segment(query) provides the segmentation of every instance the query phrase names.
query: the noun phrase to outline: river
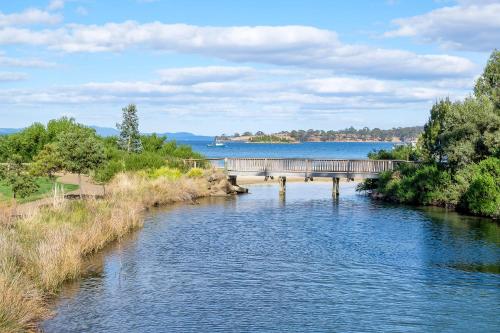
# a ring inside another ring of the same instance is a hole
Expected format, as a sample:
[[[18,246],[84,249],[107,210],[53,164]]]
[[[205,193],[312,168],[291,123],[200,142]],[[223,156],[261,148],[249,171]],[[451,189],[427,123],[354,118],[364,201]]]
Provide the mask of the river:
[[[203,199],[196,205],[176,205],[158,210],[149,215],[144,228],[89,260],[90,273],[86,277],[67,286],[55,306],[58,315],[42,324],[46,332],[357,332],[498,332],[500,324],[500,227],[489,220],[467,217],[437,209],[425,209],[380,203],[355,193],[353,183],[342,183],[339,201],[332,201],[330,183],[289,183],[285,200],[279,199],[277,186],[258,185],[249,187],[251,194],[237,197]],[[391,149],[391,143],[347,143],[259,144],[231,143],[222,148],[208,148],[206,142],[187,142],[207,157],[295,157],[318,158],[363,158],[374,149]]]
[[[339,200],[332,201],[330,183],[289,183],[285,200],[279,199],[277,186],[261,185],[250,186],[250,194],[236,197],[202,199],[195,205],[180,204],[154,211],[148,216],[144,228],[93,258],[89,264],[92,269],[88,276],[66,287],[55,307],[58,315],[42,324],[46,332],[472,332],[498,332],[500,327],[500,227],[489,220],[462,216],[439,209],[423,209],[376,202],[355,193],[353,183],[343,183]]]

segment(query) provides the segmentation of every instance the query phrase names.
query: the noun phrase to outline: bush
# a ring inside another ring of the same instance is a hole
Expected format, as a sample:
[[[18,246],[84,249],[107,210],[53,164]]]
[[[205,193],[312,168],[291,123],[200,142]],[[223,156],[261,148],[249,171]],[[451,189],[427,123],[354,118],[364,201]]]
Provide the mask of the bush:
[[[485,174],[481,175],[477,175],[474,179],[464,196],[467,207],[469,212],[479,215],[495,217],[500,216],[500,195],[499,184],[490,174]]]
[[[441,205],[447,202],[446,192],[443,190],[448,187],[451,182],[451,175],[446,171],[440,169],[436,164],[427,165],[401,164],[395,172],[386,172],[381,174],[378,183],[377,191],[381,193],[390,200],[404,203],[419,204],[434,204]]]
[[[135,171],[151,169],[157,169],[162,167],[166,165],[165,158],[158,154],[150,152],[143,152],[139,154],[132,153],[134,154],[129,154],[124,157],[124,165],[126,171]]]
[[[500,159],[493,157],[491,157],[482,161],[477,165],[467,168],[467,171],[473,171],[468,173],[469,186],[464,191],[461,201],[461,208],[474,214],[494,217],[498,217],[500,214]]]
[[[115,160],[110,160],[102,165],[99,169],[96,170],[93,176],[93,179],[101,183],[106,183],[110,181],[116,174],[123,171],[124,167],[124,163],[121,162],[123,161]]]
[[[182,176],[182,172],[178,169],[166,167],[161,167],[161,168],[149,171],[147,174],[148,177],[153,179],[162,178],[166,178],[171,180],[175,180],[181,178]]]
[[[199,178],[203,177],[204,173],[203,169],[199,168],[192,168],[187,172],[187,176],[190,178]]]
[[[390,150],[380,149],[382,150],[375,150],[367,154],[369,159],[380,160],[402,160],[417,161],[421,158],[421,154],[419,150],[412,146],[407,145],[403,146],[398,146]]]

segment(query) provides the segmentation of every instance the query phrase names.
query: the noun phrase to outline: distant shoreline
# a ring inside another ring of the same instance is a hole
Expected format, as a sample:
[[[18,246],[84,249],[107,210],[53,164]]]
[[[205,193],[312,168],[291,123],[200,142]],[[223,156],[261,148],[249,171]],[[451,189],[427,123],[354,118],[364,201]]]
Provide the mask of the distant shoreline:
[[[368,140],[364,141],[348,140],[341,140],[319,141],[309,141],[297,142],[299,141],[293,142],[254,142],[250,141],[232,140],[227,140],[226,143],[236,142],[250,144],[293,144],[314,143],[402,143],[404,142],[400,140],[398,141],[382,141],[372,140],[368,141]]]

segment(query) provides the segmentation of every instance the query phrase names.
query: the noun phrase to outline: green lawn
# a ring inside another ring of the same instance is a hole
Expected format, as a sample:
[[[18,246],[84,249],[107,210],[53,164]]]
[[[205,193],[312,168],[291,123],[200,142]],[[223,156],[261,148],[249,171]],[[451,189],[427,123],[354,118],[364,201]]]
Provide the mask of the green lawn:
[[[27,202],[35,200],[42,198],[51,194],[53,184],[48,178],[44,177],[39,177],[36,182],[39,186],[39,190],[27,198],[19,199],[18,198],[18,202],[21,203]],[[13,195],[11,189],[4,183],[0,181],[0,200],[12,199]],[[78,189],[78,185],[68,184],[62,184],[65,192],[72,191]]]

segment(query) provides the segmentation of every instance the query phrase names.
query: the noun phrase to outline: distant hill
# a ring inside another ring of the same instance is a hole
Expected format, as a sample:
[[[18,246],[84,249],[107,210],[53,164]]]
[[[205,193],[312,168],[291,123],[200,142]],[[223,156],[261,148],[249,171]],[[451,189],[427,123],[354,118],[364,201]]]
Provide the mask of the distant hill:
[[[23,129],[7,128],[0,128],[0,135],[6,135],[15,133]]]
[[[166,135],[168,140],[187,141],[208,141],[213,140],[213,136],[206,136],[193,134],[188,132],[183,132],[171,133],[165,132],[167,133],[156,133],[159,135]],[[120,135],[117,129],[113,128],[94,126],[88,126],[96,130],[96,132],[98,135],[106,137],[109,136]],[[22,128],[0,128],[0,135],[5,135],[12,134],[18,132],[22,130]]]

